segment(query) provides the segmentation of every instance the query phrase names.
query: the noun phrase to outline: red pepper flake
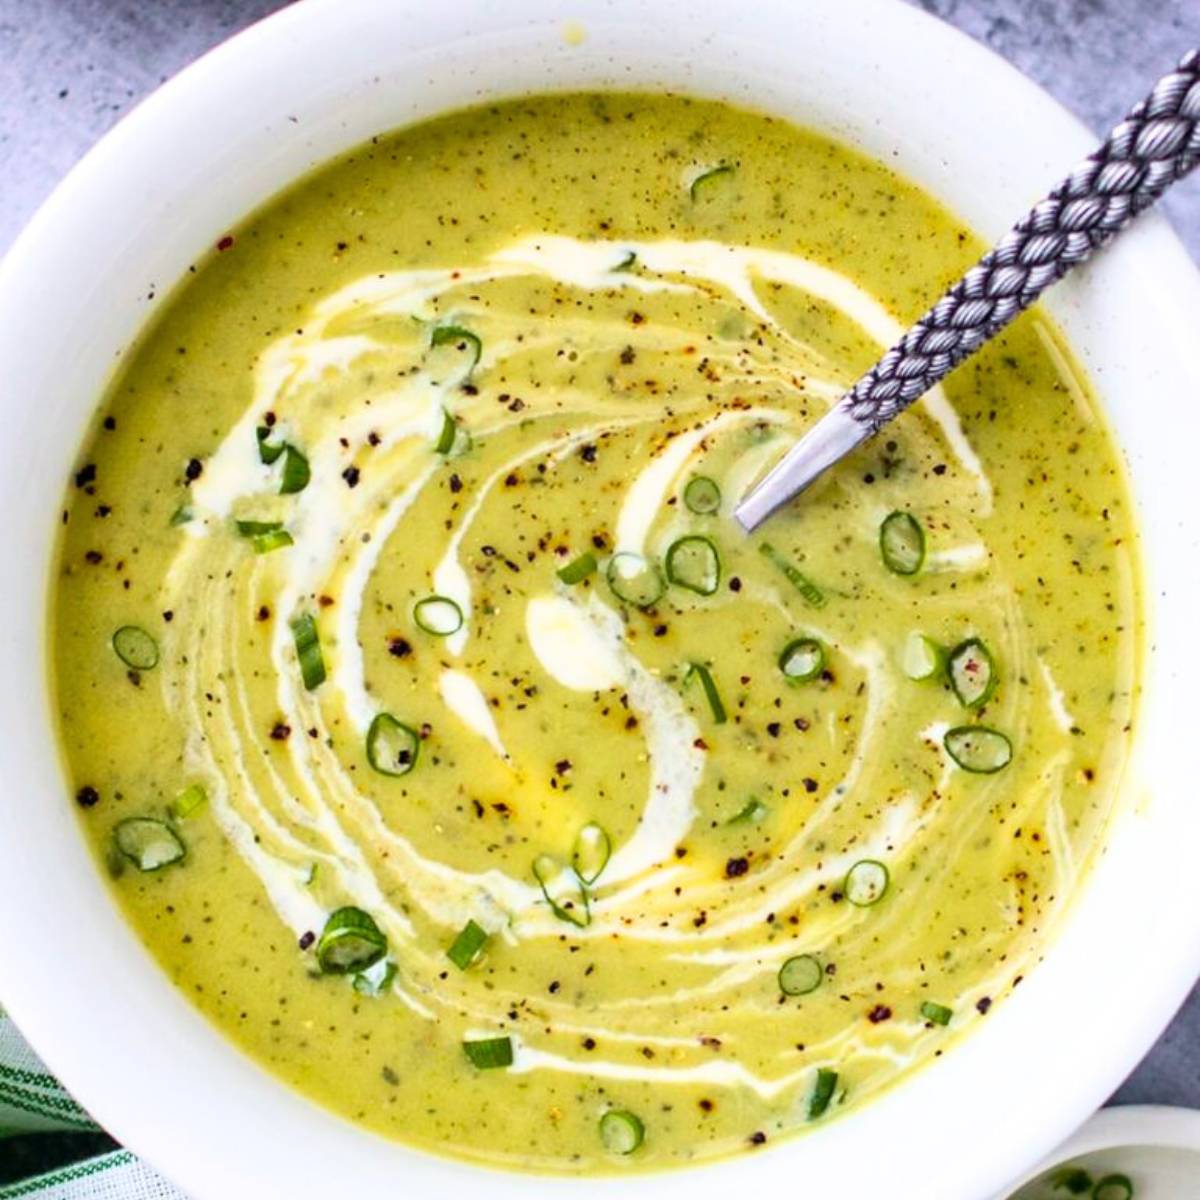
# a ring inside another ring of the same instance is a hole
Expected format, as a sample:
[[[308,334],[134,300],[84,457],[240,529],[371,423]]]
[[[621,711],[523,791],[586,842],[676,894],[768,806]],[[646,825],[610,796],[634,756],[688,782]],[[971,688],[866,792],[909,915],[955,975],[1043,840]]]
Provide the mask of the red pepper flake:
[[[404,658],[410,655],[412,651],[411,645],[407,640],[402,637],[393,637],[388,639],[388,651],[390,655],[399,658]]]
[[[268,620],[270,617],[270,608],[264,604],[258,610],[257,615],[257,620],[261,622]]]
[[[273,726],[269,735],[272,740],[283,741],[287,739],[291,733],[291,727],[282,721],[278,721]]]
[[[96,788],[90,785],[84,785],[78,791],[76,795],[76,801],[81,807],[90,808],[94,806],[99,800],[99,794]]]
[[[749,860],[745,857],[733,857],[728,859],[725,865],[725,878],[732,879],[745,875],[749,869]]]
[[[303,951],[308,949],[312,945],[316,939],[314,932],[310,930],[302,934],[298,941],[299,949]]]
[[[216,248],[219,252],[223,252],[234,246],[234,237],[227,234],[220,238],[216,244]]]
[[[877,1024],[890,1019],[893,1014],[891,1008],[882,1004],[878,1004],[868,1012],[868,1020],[873,1024]]]
[[[796,729],[802,732],[807,731],[810,727],[808,720],[802,717],[798,717],[794,719],[793,723]]]
[[[702,1098],[698,1101],[698,1105],[702,1112],[708,1114],[712,1112],[714,1108],[714,1104],[712,1100],[707,1098]]]

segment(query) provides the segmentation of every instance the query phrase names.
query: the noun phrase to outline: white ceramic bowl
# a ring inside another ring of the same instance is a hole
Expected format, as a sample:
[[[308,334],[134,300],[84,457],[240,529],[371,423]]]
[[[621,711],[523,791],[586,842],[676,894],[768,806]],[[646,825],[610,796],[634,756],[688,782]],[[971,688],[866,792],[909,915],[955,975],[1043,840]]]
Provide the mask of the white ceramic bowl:
[[[308,0],[241,35],[181,74],[111,132],[55,192],[0,268],[0,494],[4,596],[0,838],[0,997],[48,1063],[105,1126],[201,1200],[387,1194],[519,1197],[590,1195],[725,1197],[733,1190],[926,1200],[975,1200],[993,1192],[1047,1152],[1099,1104],[1163,1028],[1200,967],[1200,806],[1195,799],[1197,724],[1191,702],[1200,670],[1194,603],[1200,592],[1199,525],[1191,511],[1200,388],[1194,353],[1200,282],[1172,234],[1153,217],[1054,295],[1051,305],[1102,392],[1130,462],[1144,526],[1155,637],[1138,729],[1139,769],[1106,853],[1045,963],[960,1046],[879,1100],[807,1137],[693,1173],[585,1182],[505,1176],[425,1156],[353,1128],[287,1090],[234,1050],[172,988],[119,917],[84,849],[54,747],[46,686],[45,613],[52,535],[83,427],[123,350],[190,262],[232,224],[298,174],[374,133],[484,98],[564,87],[670,88],[754,105],[832,133],[894,164],[993,238],[1090,144],[1085,131],[1035,86],[965,37],[893,0],[780,0],[752,5],[652,0],[573,0],[569,11],[539,0]],[[567,16],[586,31],[581,45],[564,35]]]

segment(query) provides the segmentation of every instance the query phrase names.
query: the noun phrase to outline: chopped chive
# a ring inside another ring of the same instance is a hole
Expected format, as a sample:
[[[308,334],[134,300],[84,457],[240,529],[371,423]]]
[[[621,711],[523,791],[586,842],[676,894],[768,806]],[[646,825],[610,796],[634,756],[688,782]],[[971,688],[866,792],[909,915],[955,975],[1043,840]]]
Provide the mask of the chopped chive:
[[[328,974],[352,974],[361,973],[385,957],[387,950],[387,938],[369,914],[353,906],[336,909],[328,918],[316,946],[316,958],[322,972]]]
[[[475,961],[483,949],[489,937],[488,933],[472,919],[469,919],[445,953],[455,966],[464,971]]]
[[[808,954],[788,958],[779,969],[777,978],[779,987],[783,995],[791,997],[809,994],[819,987],[823,979],[824,971],[816,957]]]
[[[998,681],[998,675],[992,655],[986,645],[978,638],[971,638],[962,642],[950,652],[947,662],[947,673],[956,696],[965,707],[975,709],[982,707],[994,694]]]
[[[239,535],[248,538],[276,531],[282,529],[282,521],[263,521],[239,519],[235,521],[235,526]]]
[[[824,593],[785,556],[769,543],[760,543],[760,552],[772,562],[796,588],[807,602],[814,607],[821,608],[827,603]]]
[[[590,912],[586,890],[583,883],[572,868],[567,866],[549,854],[541,854],[534,860],[533,873],[541,888],[543,895],[555,916],[578,927],[586,927],[590,922]]]
[[[809,1120],[814,1120],[822,1116],[826,1112],[833,1097],[838,1079],[838,1072],[825,1068],[818,1069],[815,1085],[809,1099],[807,1115]]]
[[[769,815],[769,809],[762,801],[755,797],[751,797],[739,812],[725,822],[726,825],[749,824],[758,824]]]
[[[397,777],[408,774],[415,767],[419,753],[420,740],[416,731],[401,722],[389,713],[381,711],[373,718],[366,737],[366,756],[371,767],[377,772],[386,776]]]
[[[729,164],[720,164],[702,171],[692,179],[689,188],[690,199],[694,202],[702,196],[708,193],[714,183],[719,180],[733,175],[734,167]]]
[[[568,586],[577,584],[595,572],[598,566],[595,556],[590,552],[585,551],[569,562],[556,572],[559,579]]]
[[[290,626],[304,686],[309,692],[322,684],[326,677],[326,669],[320,643],[319,634],[315,618],[311,614],[305,613],[291,620]]]
[[[421,599],[414,607],[413,614],[415,622],[424,632],[441,637],[449,636],[462,628],[464,620],[462,609],[452,598],[436,594]]]
[[[945,652],[937,642],[920,632],[914,631],[909,633],[901,652],[901,666],[906,677],[916,682],[936,677],[941,673],[945,665]]]
[[[185,819],[194,814],[204,807],[207,802],[207,796],[206,789],[200,784],[192,784],[180,792],[176,797],[172,805],[172,812],[176,818]]]
[[[779,656],[778,665],[785,678],[791,683],[796,684],[807,682],[819,676],[825,667],[826,657],[824,646],[818,639],[811,637],[803,637],[789,642]]]
[[[916,575],[923,563],[925,556],[925,536],[922,526],[910,512],[897,510],[889,514],[881,524],[879,532],[879,546],[884,565],[894,574],[906,576]]]
[[[449,324],[434,327],[431,333],[430,342],[431,348],[446,345],[456,345],[459,349],[469,352],[471,361],[466,374],[468,379],[480,361],[482,352],[481,339],[474,333],[459,325]]]
[[[665,590],[665,581],[657,565],[637,553],[621,552],[614,555],[609,561],[606,573],[607,582],[617,598],[640,609],[647,609],[661,598]]]
[[[1055,1171],[1051,1176],[1049,1182],[1053,1190],[1064,1190],[1073,1195],[1085,1195],[1091,1191],[1094,1182],[1090,1174],[1082,1168],[1068,1166]]]
[[[436,453],[448,456],[454,447],[458,432],[458,426],[457,422],[450,412],[443,408],[442,413],[442,424],[434,448]]]
[[[466,1040],[462,1043],[465,1054],[475,1068],[482,1070],[511,1067],[513,1061],[513,1051],[511,1038],[507,1036],[476,1040]]]
[[[631,1154],[641,1146],[644,1140],[644,1124],[634,1113],[623,1110],[610,1110],[601,1117],[598,1125],[601,1142],[604,1148],[611,1153],[622,1155]]]
[[[691,512],[701,515],[716,513],[720,508],[722,496],[720,486],[712,479],[705,476],[695,476],[688,481],[683,493],[684,504]]]
[[[611,851],[611,843],[607,831],[596,822],[589,822],[582,827],[577,835],[572,853],[572,865],[580,880],[589,885],[594,884],[608,862]]]
[[[113,839],[117,850],[143,872],[153,872],[183,860],[186,854],[185,846],[176,832],[164,821],[147,817],[132,817],[118,822],[113,829]]]
[[[627,250],[620,261],[610,269],[614,272],[625,272],[631,270],[635,266],[637,259],[636,251]]]
[[[952,1010],[946,1006],[930,1001],[924,1001],[920,1006],[920,1015],[928,1022],[941,1026],[948,1025],[953,1015]]]
[[[888,889],[890,880],[888,869],[884,864],[876,860],[864,859],[856,863],[849,869],[843,884],[843,892],[850,903],[858,907],[869,907],[879,902]]]
[[[965,771],[976,774],[990,774],[998,772],[1012,762],[1012,743],[1005,734],[989,727],[978,725],[953,727],[944,735],[943,744],[947,752],[956,764]]]
[[[172,514],[169,520],[169,526],[176,527],[191,522],[194,516],[193,511],[188,505],[180,505]]]
[[[665,558],[666,577],[672,583],[700,595],[709,596],[716,592],[721,578],[721,567],[718,552],[710,539],[699,535],[688,535],[673,542],[668,549]]]
[[[1132,1182],[1128,1176],[1114,1173],[1101,1178],[1096,1184],[1092,1193],[1092,1200],[1132,1200],[1134,1190]]]
[[[255,553],[261,555],[293,544],[293,538],[288,531],[281,529],[251,537],[251,543]]]
[[[285,443],[270,444],[269,440],[272,431],[270,427],[260,425],[256,430],[256,437],[258,444],[259,454],[261,462],[268,465],[273,464],[284,451]]]
[[[397,964],[386,959],[380,959],[370,967],[353,975],[352,984],[354,991],[365,996],[377,997],[386,993],[390,988],[397,974]]]
[[[727,714],[724,706],[710,671],[705,665],[697,662],[691,662],[684,679],[685,688],[694,674],[698,678],[707,701],[715,724],[724,724],[727,720]]]
[[[310,481],[311,474],[309,462],[306,456],[288,442],[284,447],[284,460],[280,484],[280,494],[295,494],[303,490]]]
[[[128,625],[118,628],[114,633],[111,640],[113,648],[119,659],[127,666],[135,670],[142,671],[153,669],[159,661],[159,650],[155,638],[138,626]]]

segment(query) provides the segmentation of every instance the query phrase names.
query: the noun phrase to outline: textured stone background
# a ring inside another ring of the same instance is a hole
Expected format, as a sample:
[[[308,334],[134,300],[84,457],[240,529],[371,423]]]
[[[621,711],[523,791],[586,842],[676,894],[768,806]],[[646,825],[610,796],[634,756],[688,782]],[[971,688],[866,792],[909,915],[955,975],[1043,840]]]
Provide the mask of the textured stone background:
[[[277,0],[0,0],[0,252],[7,247],[33,210],[77,158],[135,102],[206,49],[282,4]],[[1186,48],[1200,44],[1200,0],[919,0],[920,5],[984,42],[1040,82],[1098,132],[1106,130]],[[1200,1108],[1200,992],[1198,988],[1169,1030],[1115,1097],[1116,1102],[1181,1104]],[[1196,260],[1200,261],[1200,172],[1168,196],[1166,209]],[[9,1143],[0,1166],[0,1179],[17,1177],[42,1156],[38,1147]],[[70,1147],[76,1153],[91,1150],[89,1143]]]

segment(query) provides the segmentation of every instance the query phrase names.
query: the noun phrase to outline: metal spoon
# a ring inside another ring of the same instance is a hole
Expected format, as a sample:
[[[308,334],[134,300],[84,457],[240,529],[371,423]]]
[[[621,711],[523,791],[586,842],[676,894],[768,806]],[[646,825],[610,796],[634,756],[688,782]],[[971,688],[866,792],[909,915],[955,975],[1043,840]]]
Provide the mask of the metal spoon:
[[[1175,71],[1165,76],[1084,162],[1038,203],[908,331],[739,503],[733,515],[748,533],[763,520],[904,410],[1016,317],[1045,290],[1110,239],[1200,162],[1200,48],[1186,52]]]

